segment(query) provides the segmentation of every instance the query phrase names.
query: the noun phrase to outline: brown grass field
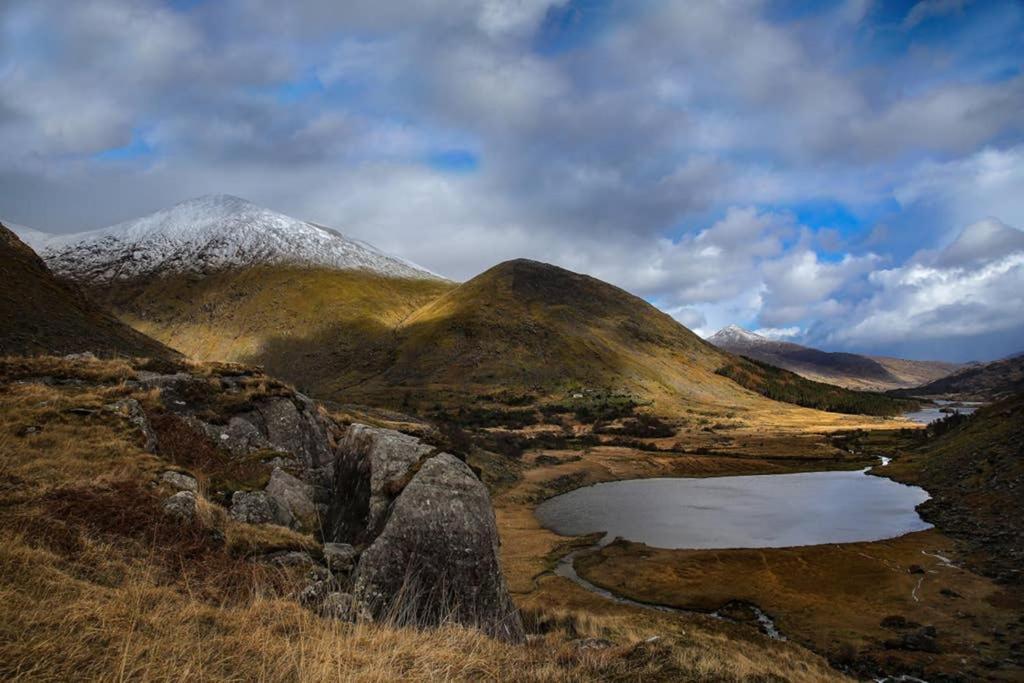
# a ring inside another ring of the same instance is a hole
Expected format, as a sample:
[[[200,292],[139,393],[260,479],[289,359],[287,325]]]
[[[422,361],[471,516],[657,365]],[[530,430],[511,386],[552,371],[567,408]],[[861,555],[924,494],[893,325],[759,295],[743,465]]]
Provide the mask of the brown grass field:
[[[186,528],[167,522],[158,508],[163,494],[154,483],[155,475],[173,464],[142,451],[137,433],[102,406],[133,393],[123,382],[133,369],[127,362],[97,361],[79,363],[43,358],[9,359],[0,364],[0,656],[0,677],[12,680],[161,680],[312,681],[473,680],[574,681],[608,680],[813,681],[841,679],[820,657],[797,645],[776,643],[744,630],[708,622],[653,618],[561,590],[556,601],[522,593],[519,600],[534,634],[525,646],[504,645],[469,629],[451,626],[430,630],[400,629],[384,624],[342,624],[321,619],[299,607],[293,597],[303,577],[252,560],[269,550],[312,547],[313,538],[284,530],[233,523],[216,505],[204,504],[198,523]],[[615,645],[602,650],[582,650],[571,641],[588,635],[609,638]],[[506,514],[502,512],[505,541],[514,550]],[[507,558],[515,581],[515,562]],[[201,482],[211,474],[198,470]]]

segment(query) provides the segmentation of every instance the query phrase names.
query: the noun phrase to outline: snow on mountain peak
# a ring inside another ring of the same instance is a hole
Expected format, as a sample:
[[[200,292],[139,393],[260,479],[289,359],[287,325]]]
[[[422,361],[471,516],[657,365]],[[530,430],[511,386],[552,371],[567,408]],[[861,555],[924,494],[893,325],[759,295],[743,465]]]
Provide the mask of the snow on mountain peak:
[[[706,340],[718,346],[739,345],[754,345],[767,343],[771,343],[770,339],[749,331],[735,324],[731,324],[712,335]]]
[[[220,194],[194,198],[145,216],[97,230],[69,235],[46,235],[32,230],[27,240],[57,274],[81,281],[101,282],[174,272],[204,273],[228,268],[264,264],[281,264],[364,270],[394,277],[435,278],[440,277],[403,259],[383,253],[371,245],[345,236],[336,231],[263,208],[238,197]]]

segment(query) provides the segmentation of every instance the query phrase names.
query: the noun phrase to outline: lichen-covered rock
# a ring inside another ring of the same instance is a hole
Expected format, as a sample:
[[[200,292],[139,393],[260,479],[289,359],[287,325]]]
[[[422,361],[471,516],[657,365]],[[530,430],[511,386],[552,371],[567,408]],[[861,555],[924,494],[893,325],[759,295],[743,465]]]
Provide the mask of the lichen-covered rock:
[[[191,491],[181,491],[166,499],[163,504],[163,510],[165,514],[174,518],[184,523],[190,523],[194,521],[196,517],[198,506],[197,495]]]
[[[333,572],[346,574],[350,572],[354,569],[358,556],[358,552],[352,545],[345,543],[325,543],[323,549],[324,561],[328,568]]]
[[[466,464],[451,455],[442,453],[426,460],[396,500],[382,532],[360,558],[353,580],[353,596],[376,617],[414,625],[433,625],[449,620],[477,627],[492,636],[513,642],[521,642],[525,636],[521,619],[509,596],[499,563],[496,521],[487,490]]]
[[[417,438],[394,430],[377,428],[353,423],[339,442],[334,469],[333,495],[328,515],[327,537],[337,541],[358,542],[372,540],[384,526],[389,506],[408,481],[415,467],[435,449],[423,443]]]
[[[253,524],[274,524],[282,526],[291,527],[294,521],[290,513],[275,499],[264,491],[237,491],[233,494],[230,515],[237,521]]]
[[[160,478],[160,482],[177,491],[190,491],[194,493],[198,492],[198,481],[193,477],[184,473],[173,471],[165,471]]]
[[[267,485],[264,490],[291,514],[294,527],[308,531],[315,530],[318,526],[318,517],[317,510],[314,500],[314,488],[298,478],[279,468],[275,468]]]
[[[263,400],[257,404],[257,411],[264,420],[267,441],[276,449],[288,452],[300,460],[308,469],[315,469],[330,464],[335,456],[326,422],[320,415],[315,403],[301,394],[296,394],[295,399],[276,397]]]
[[[208,424],[197,420],[198,426],[219,446],[226,449],[234,455],[241,456],[260,450],[271,450],[272,446],[255,423],[260,419],[252,413],[245,413],[241,415],[232,416],[225,425]]]

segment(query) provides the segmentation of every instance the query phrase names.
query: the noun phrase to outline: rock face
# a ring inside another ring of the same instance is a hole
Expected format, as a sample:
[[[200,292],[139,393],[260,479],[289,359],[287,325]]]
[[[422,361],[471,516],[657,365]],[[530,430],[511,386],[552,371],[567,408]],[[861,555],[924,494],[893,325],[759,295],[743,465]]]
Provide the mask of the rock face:
[[[300,529],[310,531],[318,529],[318,512],[314,499],[314,490],[312,486],[279,468],[275,468],[265,489],[266,494],[275,500],[279,506],[287,510],[293,521],[293,527]]]
[[[273,497],[262,491],[237,491],[233,494],[230,511],[231,517],[238,521],[253,524],[275,524],[288,527],[292,526],[294,519],[288,511]]]
[[[389,621],[421,627],[451,622],[477,627],[494,637],[517,643],[525,638],[521,619],[511,600],[499,564],[497,528],[488,490],[464,462],[415,438],[396,431],[355,424],[343,432],[313,401],[282,386],[268,387],[249,376],[194,377],[186,373],[141,375],[137,381],[142,388],[157,389],[171,420],[216,446],[211,457],[243,463],[250,481],[261,479],[250,472],[253,467],[270,475],[264,490],[219,490],[221,501],[230,493],[230,516],[240,523],[273,524],[319,534],[326,541],[323,554],[326,567],[300,595],[301,603],[330,618]],[[167,512],[184,519],[195,518],[195,479],[168,471],[162,482],[181,491],[166,501]],[[271,558],[278,563],[290,558]]]
[[[377,619],[390,619],[402,624],[431,625],[450,620],[477,627],[494,637],[513,642],[524,640],[522,621],[510,599],[498,559],[498,535],[493,511],[487,490],[466,464],[451,455],[443,453],[428,459],[397,498],[383,530],[361,557],[355,573],[353,595]]]
[[[392,430],[375,428],[360,424],[352,424],[339,444],[334,469],[333,497],[328,514],[328,538],[356,543],[363,543],[375,537],[383,527],[389,506],[408,481],[412,470],[428,455],[435,451],[415,437]]]

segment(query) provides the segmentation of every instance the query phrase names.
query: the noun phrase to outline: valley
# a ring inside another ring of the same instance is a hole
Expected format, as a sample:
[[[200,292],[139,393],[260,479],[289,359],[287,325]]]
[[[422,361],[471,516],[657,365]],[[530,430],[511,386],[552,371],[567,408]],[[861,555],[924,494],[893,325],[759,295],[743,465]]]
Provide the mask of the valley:
[[[658,0],[227,0],[0,0],[0,682],[45,683],[1024,683],[1024,0]]]
[[[198,636],[197,620],[212,619],[221,635],[213,647],[173,663],[132,630],[111,630],[144,679],[161,667],[222,677],[228,671],[272,671],[271,678],[325,678],[327,666],[357,678],[500,678],[495,667],[516,667],[526,680],[836,680],[908,675],[930,681],[1013,680],[1021,673],[1019,534],[1000,530],[999,515],[1024,518],[1012,495],[1019,481],[1019,403],[996,403],[968,417],[924,390],[885,394],[829,384],[711,345],[648,302],[594,278],[524,258],[501,263],[461,284],[451,282],[352,242],[231,198],[198,199],[138,221],[61,241],[21,230],[45,250],[54,273],[9,231],[4,272],[33,274],[11,300],[19,324],[2,330],[0,418],[9,452],[0,525],[31,530],[4,549],[13,603],[3,618],[23,631],[4,655],[17,666],[52,656],[53,602],[30,607],[23,596],[44,591],[119,623],[137,623],[186,649]],[[101,675],[116,654],[79,639],[73,617],[59,641],[76,652],[66,663]],[[591,518],[578,529],[563,528],[537,510],[584,495]],[[136,593],[160,602],[154,615],[123,609]],[[302,237],[266,251],[281,225]],[[267,624],[250,635],[240,626],[256,614]],[[410,670],[381,653],[405,648]],[[165,541],[168,551],[144,547],[148,533]],[[945,419],[925,425],[910,418],[930,412]],[[42,561],[56,568],[43,578],[29,568]],[[424,555],[436,558],[410,574],[409,562]],[[281,639],[265,630],[298,629],[299,636]],[[466,564],[452,560],[455,545],[472,555]],[[46,288],[45,306],[23,304]],[[294,663],[294,651],[311,652],[311,661]],[[478,655],[453,662],[460,647]],[[257,654],[248,664],[228,652]]]

